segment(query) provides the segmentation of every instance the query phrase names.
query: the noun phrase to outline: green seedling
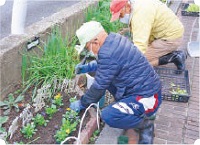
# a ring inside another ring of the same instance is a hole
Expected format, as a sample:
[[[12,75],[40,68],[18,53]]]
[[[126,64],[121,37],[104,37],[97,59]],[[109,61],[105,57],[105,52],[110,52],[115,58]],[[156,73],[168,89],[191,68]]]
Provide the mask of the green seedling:
[[[171,89],[173,90],[169,91],[171,94],[180,95],[188,95],[187,91],[185,89],[181,89],[179,85],[175,85],[174,83],[169,84],[171,85]]]
[[[73,97],[69,99],[70,103],[72,103],[76,101],[77,101],[76,95],[75,97]]]
[[[33,120],[35,125],[44,126],[42,125],[47,126],[47,124],[48,120],[45,120],[43,116],[41,114],[37,114],[32,120]]]
[[[37,129],[34,127],[36,127],[34,123],[32,122],[33,123],[29,123],[21,129],[21,131],[25,138],[29,139],[36,133]]]
[[[193,3],[189,4],[188,8],[185,10],[188,12],[199,12],[200,10],[200,6],[199,6],[195,4],[191,4]]]
[[[79,119],[78,113],[76,111],[69,109],[65,114],[64,116],[63,114],[63,117],[71,121],[72,122],[75,120]]]
[[[76,130],[76,126],[78,125],[78,121],[76,121],[72,123],[70,123],[72,122],[64,118],[62,120],[62,125],[60,129],[60,130],[57,131],[54,137],[56,138],[56,142],[59,143],[66,139],[66,137],[70,135],[70,133]]]
[[[13,107],[15,110],[15,111],[19,112],[19,110],[18,103],[22,101],[24,98],[25,97],[20,95],[15,99],[13,94],[12,93],[8,95],[8,99],[0,102],[0,108],[1,106],[3,110],[5,110],[3,114],[6,115],[8,115]]]
[[[52,117],[57,111],[56,105],[53,105],[52,103],[51,107],[47,107],[46,106],[45,111],[47,115],[48,113],[50,120]]]

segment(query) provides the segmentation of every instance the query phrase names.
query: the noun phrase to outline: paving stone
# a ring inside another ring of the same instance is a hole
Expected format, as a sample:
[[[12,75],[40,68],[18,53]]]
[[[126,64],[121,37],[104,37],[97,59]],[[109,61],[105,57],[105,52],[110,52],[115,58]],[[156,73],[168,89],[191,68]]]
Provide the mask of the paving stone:
[[[162,139],[155,137],[154,140],[154,144],[166,144],[167,142],[167,140]]]
[[[171,123],[166,121],[161,121],[157,119],[158,120],[155,120],[156,125],[157,124],[160,124],[168,127],[172,124]]]
[[[185,136],[192,138],[196,139],[195,138],[197,139],[200,138],[199,133],[199,131],[192,130],[186,129],[185,134]]]
[[[163,108],[160,112],[161,114],[165,114],[168,113],[172,114],[173,117],[173,114],[176,115],[186,116],[186,112],[187,114],[186,109],[184,112],[183,110],[181,111],[169,108],[164,108],[166,109]],[[170,117],[170,116],[169,115],[169,117]]]
[[[199,128],[196,126],[186,124],[185,126],[186,130],[191,130],[197,132],[199,131]]]
[[[158,138],[165,140],[169,139],[168,138],[168,134],[170,133],[164,130],[160,130],[156,129],[154,133],[155,133],[155,137]]]
[[[186,144],[194,144],[195,140],[196,139],[187,138],[189,137],[184,137],[184,139],[183,143]]]
[[[183,137],[182,136],[182,132],[171,133],[171,132],[168,134],[167,141],[171,141],[175,142],[182,143]]]
[[[190,125],[194,126],[199,127],[199,121],[193,121],[189,120],[188,119],[187,124]]]
[[[174,110],[186,112],[187,108],[183,107],[176,106],[172,109]]]
[[[198,124],[199,120],[199,119],[195,117],[191,117],[189,115],[187,120],[193,122],[197,122]],[[197,115],[198,115],[198,114],[197,113]]]
[[[182,144],[179,142],[173,141],[167,140],[167,144]]]

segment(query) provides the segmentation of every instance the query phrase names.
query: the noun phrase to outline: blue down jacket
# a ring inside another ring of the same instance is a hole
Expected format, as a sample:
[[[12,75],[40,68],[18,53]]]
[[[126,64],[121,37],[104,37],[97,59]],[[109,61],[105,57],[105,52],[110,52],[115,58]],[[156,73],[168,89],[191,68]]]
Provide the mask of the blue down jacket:
[[[107,90],[113,95],[116,101],[131,96],[136,96],[149,97],[157,93],[161,88],[161,83],[158,76],[151,65],[150,65],[148,61],[132,42],[125,37],[114,33],[110,33],[106,39],[104,43],[99,50],[98,55],[97,64],[97,68],[94,82],[84,96],[81,97],[81,104],[86,107],[92,103],[97,103]]]

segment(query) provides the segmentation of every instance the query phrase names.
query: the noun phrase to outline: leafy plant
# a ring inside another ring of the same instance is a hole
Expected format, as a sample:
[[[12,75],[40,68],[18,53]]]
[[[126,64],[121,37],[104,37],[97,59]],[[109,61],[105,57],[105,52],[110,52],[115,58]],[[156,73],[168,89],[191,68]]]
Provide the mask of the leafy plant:
[[[54,104],[58,106],[63,106],[64,104],[63,103],[63,99],[60,93],[59,93],[55,96],[54,97],[53,104]]]
[[[2,107],[5,111],[4,110],[4,115],[8,115],[10,112],[12,108],[16,108],[15,109],[18,113],[19,110],[18,103],[22,101],[24,98],[25,97],[20,95],[15,99],[13,94],[12,93],[8,95],[8,99],[0,102],[0,107]]]
[[[78,122],[76,121],[72,123],[68,120],[64,118],[62,120],[62,125],[60,129],[60,130],[57,131],[54,137],[56,138],[56,142],[59,143],[63,141],[63,139],[64,141],[66,137],[72,132],[76,130],[76,125],[77,127]]]
[[[42,125],[47,126],[47,124],[48,120],[44,120],[46,119],[40,114],[38,114],[31,120],[33,120],[35,125],[37,125],[44,126]]]
[[[65,115],[63,115],[63,117],[71,121],[72,123],[74,120],[78,120],[79,118],[78,113],[76,111],[69,109],[70,110],[66,111]]]
[[[173,89],[169,92],[172,94],[177,94],[184,95],[188,95],[187,91],[185,89],[181,89],[179,85],[175,85],[174,83],[169,84],[171,85],[171,89]]]
[[[191,4],[193,3],[189,4],[188,8],[185,10],[188,12],[199,12],[200,10],[200,6],[199,6],[195,4]]]
[[[37,46],[39,47],[37,54],[33,49],[33,53],[30,53],[25,51],[23,52],[22,67],[22,76],[24,81],[24,85],[28,87],[33,86],[39,87],[40,85],[49,84],[53,84],[54,80],[56,79],[60,81],[61,81],[65,78],[71,79],[75,76],[74,71],[75,67],[79,60],[79,58],[77,54],[77,52],[74,48],[75,44],[76,46],[77,39],[78,38],[74,37],[69,41],[68,42],[67,37],[63,39],[60,31],[58,27],[57,27],[55,28],[54,28],[50,36],[49,35],[48,40],[42,47]],[[40,55],[38,54],[42,54],[42,56]],[[53,88],[50,89],[53,90]]]
[[[71,104],[72,103],[76,101],[77,101],[76,95],[75,97],[71,97],[69,100]]]
[[[76,127],[80,121],[78,113],[74,111],[69,108],[67,108],[67,110],[65,114],[66,115],[63,115],[62,121],[62,125],[60,129],[60,130],[57,131],[55,136],[54,137],[56,138],[56,142],[59,143],[65,139],[70,133],[76,130]]]
[[[47,115],[48,113],[50,120],[52,117],[57,111],[56,105],[52,104],[51,107],[47,107],[46,106],[45,111]]]
[[[100,2],[99,0],[98,6],[96,8],[92,7],[89,7],[86,13],[86,21],[90,21],[92,20],[100,22],[104,28],[108,33],[113,32],[117,32],[121,29],[125,27],[127,27],[127,25],[119,22],[120,21],[110,22],[111,15],[110,10],[110,0],[101,0]]]
[[[36,133],[37,129],[34,127],[36,127],[34,123],[32,122],[33,123],[29,123],[21,129],[21,131],[25,138],[29,139]]]

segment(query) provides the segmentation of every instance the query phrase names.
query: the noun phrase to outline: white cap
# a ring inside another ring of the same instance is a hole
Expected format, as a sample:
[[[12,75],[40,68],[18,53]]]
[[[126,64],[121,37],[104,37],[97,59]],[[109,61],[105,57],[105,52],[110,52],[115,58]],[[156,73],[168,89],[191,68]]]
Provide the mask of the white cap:
[[[82,25],[76,32],[76,34],[79,40],[80,44],[81,45],[76,45],[75,48],[78,52],[79,55],[83,50],[86,44],[86,43],[95,38],[95,36],[96,36],[103,30],[104,30],[102,26],[99,22],[95,21],[89,21],[91,22],[87,22]]]

